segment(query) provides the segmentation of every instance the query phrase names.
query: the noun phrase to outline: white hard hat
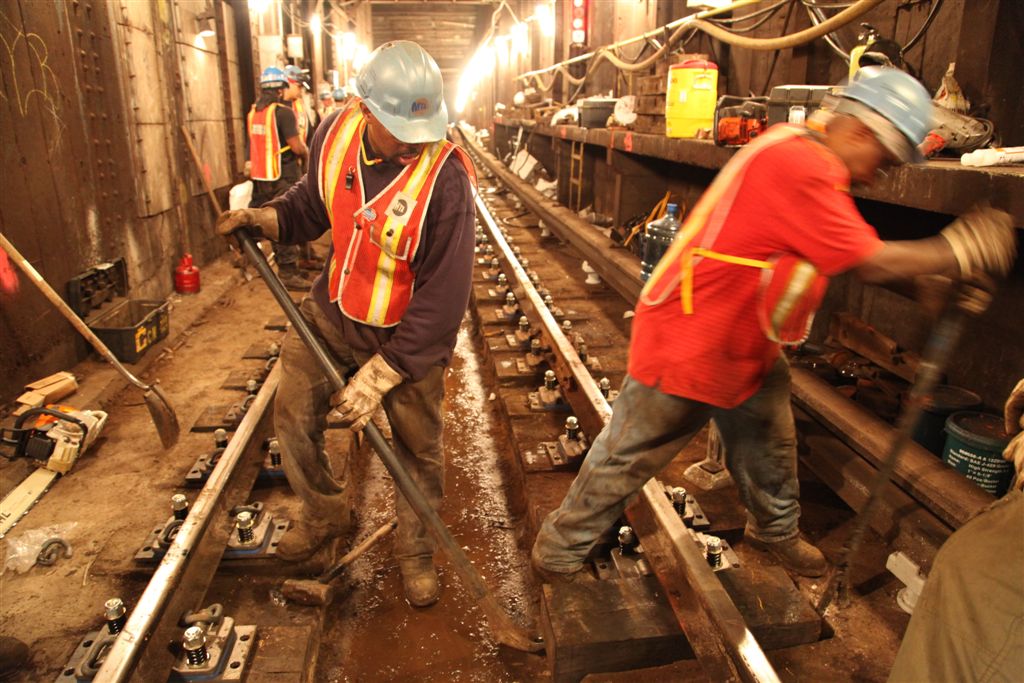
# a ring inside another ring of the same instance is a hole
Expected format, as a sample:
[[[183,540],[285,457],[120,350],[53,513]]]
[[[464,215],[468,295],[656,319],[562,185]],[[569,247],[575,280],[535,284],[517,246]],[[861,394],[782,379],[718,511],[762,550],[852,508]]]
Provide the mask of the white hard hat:
[[[410,41],[394,41],[383,44],[373,51],[356,78],[357,92],[375,118],[398,140],[412,144],[434,142],[444,138],[448,121],[447,109],[443,99],[442,75],[434,59],[417,43]]]

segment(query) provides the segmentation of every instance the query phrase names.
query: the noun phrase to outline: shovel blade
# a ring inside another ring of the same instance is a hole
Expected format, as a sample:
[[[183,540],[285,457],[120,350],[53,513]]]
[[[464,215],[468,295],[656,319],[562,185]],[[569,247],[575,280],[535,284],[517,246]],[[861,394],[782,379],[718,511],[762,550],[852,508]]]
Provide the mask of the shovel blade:
[[[154,384],[150,385],[144,395],[145,402],[164,448],[168,449],[174,446],[178,441],[180,430],[176,414],[163,391],[155,382]]]

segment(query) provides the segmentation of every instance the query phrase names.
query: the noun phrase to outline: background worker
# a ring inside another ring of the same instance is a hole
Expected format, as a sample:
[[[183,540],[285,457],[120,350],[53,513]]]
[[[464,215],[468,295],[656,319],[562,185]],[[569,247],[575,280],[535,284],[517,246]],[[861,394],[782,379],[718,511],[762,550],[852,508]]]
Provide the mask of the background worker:
[[[915,608],[888,680],[892,683],[917,683],[921,681],[1018,681],[1024,668],[1024,499],[1024,380],[1020,380],[1003,408],[1007,435],[1017,434],[1004,451],[1004,458],[1015,464],[1016,480],[1008,493],[951,535],[936,555],[932,568]],[[993,548],[998,548],[998,561],[982,562],[978,558],[991,556]]]
[[[309,557],[332,538],[345,532],[349,523],[349,492],[334,478],[322,445],[328,413],[358,432],[382,404],[391,426],[396,453],[434,507],[439,507],[443,493],[442,408],[445,369],[451,358],[460,322],[467,307],[472,277],[475,220],[472,165],[461,149],[446,141],[447,111],[442,98],[442,78],[435,61],[416,43],[398,40],[375,49],[357,77],[359,97],[349,108],[331,115],[315,134],[308,174],[287,193],[262,209],[225,212],[218,220],[217,232],[227,235],[242,225],[254,225],[268,238],[289,243],[314,239],[330,229],[333,243],[326,267],[300,308],[340,364],[357,371],[343,391],[331,396],[328,382],[309,351],[293,332],[285,340],[281,355],[283,378],[275,400],[275,426],[289,483],[303,502],[303,514],[278,545],[279,558],[295,561]],[[402,496],[396,491],[398,525],[395,549],[408,601],[416,607],[435,603],[439,593],[432,539]]]
[[[284,69],[288,84],[283,93],[283,100],[290,105],[295,116],[298,134],[307,148],[311,145],[313,134],[320,120],[314,107],[307,100],[307,93],[309,89],[309,81],[308,74],[298,67],[293,65],[287,65]],[[323,260],[315,257],[308,241],[295,247],[298,255],[296,262],[300,270],[320,271],[324,265]],[[311,283],[303,280],[302,290],[307,289]]]
[[[664,468],[712,417],[722,435],[727,463],[748,513],[746,537],[751,545],[771,552],[786,568],[805,576],[822,576],[828,565],[818,548],[800,538],[795,428],[791,411],[789,369],[779,343],[800,341],[824,292],[826,277],[850,270],[869,283],[897,281],[927,274],[967,278],[981,271],[1003,276],[1011,266],[1016,249],[1008,215],[992,209],[973,211],[928,240],[883,242],[859,214],[848,191],[851,182],[868,185],[886,165],[920,160],[916,146],[930,130],[931,97],[915,79],[897,69],[862,68],[825,125],[816,127],[777,126],[739,151],[721,171],[690,214],[641,293],[633,322],[628,370],[610,422],[595,440],[563,503],[542,524],[531,555],[537,573],[550,580],[579,578],[583,561],[597,538],[622,515],[627,499]]]
[[[334,110],[334,100],[333,100],[331,87],[327,84],[321,84],[318,96],[318,107],[320,119],[323,120]]]
[[[276,67],[267,67],[261,74],[261,94],[248,113],[247,124],[248,137],[247,162],[248,174],[254,184],[250,207],[257,208],[288,190],[301,176],[300,163],[308,160],[308,149],[298,129],[294,112],[284,101],[283,92],[288,85],[285,73]],[[299,250],[297,245],[285,245],[274,243],[274,251],[280,278],[286,287],[301,291],[308,289],[311,283],[301,273],[298,266]]]

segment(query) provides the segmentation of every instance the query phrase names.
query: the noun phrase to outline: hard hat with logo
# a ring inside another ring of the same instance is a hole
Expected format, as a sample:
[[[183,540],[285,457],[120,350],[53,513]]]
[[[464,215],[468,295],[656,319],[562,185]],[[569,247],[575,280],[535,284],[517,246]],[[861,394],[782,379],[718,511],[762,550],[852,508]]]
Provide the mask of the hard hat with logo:
[[[869,66],[861,68],[842,94],[835,111],[858,118],[874,132],[880,141],[894,157],[903,162],[919,162],[924,159],[917,147],[932,128],[933,104],[927,91],[916,79],[899,69]]]
[[[357,92],[375,118],[398,140],[412,144],[438,141],[444,138],[448,119],[447,109],[443,99],[442,75],[434,59],[416,42],[400,40],[386,43],[375,49],[355,79]]]
[[[283,71],[286,77],[289,82],[300,83],[308,89],[308,78],[306,73],[298,67],[294,65],[286,65]]]
[[[261,89],[273,89],[282,88],[287,85],[287,78],[284,71],[277,67],[270,66],[264,69],[261,75],[260,82]]]

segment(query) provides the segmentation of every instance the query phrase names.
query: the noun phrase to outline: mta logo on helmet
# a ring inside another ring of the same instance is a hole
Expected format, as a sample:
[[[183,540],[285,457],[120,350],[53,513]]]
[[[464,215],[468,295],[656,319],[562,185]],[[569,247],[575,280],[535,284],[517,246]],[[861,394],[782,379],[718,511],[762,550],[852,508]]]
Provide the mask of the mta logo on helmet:
[[[422,116],[426,114],[429,106],[428,102],[426,98],[419,98],[412,103],[410,110],[410,114],[413,116]]]

